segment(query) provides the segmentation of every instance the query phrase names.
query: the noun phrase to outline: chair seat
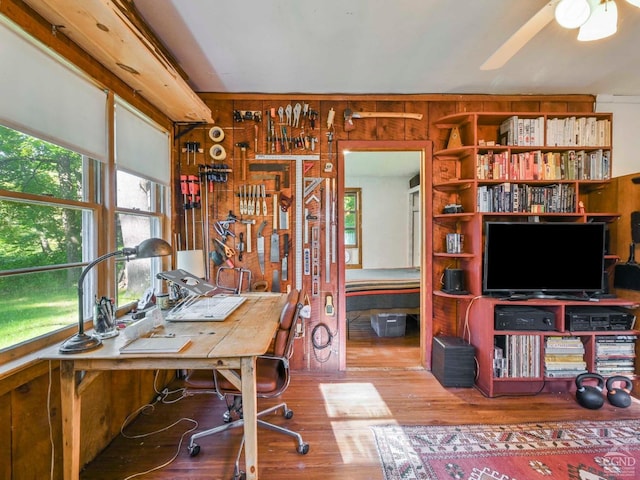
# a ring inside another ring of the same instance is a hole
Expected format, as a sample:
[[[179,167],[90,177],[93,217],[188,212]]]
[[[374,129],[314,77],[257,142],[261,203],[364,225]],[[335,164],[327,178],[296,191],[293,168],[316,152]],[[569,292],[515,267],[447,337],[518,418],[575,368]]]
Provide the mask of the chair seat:
[[[282,361],[278,359],[259,357],[256,362],[256,389],[258,395],[271,393],[280,389],[281,385],[286,381],[284,369],[282,366]],[[233,393],[238,391],[220,372],[215,372],[217,379],[219,390],[226,393]]]

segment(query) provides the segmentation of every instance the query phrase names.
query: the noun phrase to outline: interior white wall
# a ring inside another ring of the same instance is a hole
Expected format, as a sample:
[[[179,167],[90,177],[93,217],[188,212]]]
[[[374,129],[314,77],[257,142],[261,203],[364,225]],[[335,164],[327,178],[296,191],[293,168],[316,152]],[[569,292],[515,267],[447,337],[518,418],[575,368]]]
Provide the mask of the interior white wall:
[[[640,172],[640,135],[638,131],[638,120],[640,116],[640,96],[598,95],[596,99],[596,112],[613,112],[613,126],[612,137],[613,141],[612,168],[612,176],[617,177]]]
[[[409,178],[397,177],[382,177],[363,176],[350,178],[346,187],[361,188],[362,196],[362,268],[396,268],[409,266],[409,207],[408,200]]]

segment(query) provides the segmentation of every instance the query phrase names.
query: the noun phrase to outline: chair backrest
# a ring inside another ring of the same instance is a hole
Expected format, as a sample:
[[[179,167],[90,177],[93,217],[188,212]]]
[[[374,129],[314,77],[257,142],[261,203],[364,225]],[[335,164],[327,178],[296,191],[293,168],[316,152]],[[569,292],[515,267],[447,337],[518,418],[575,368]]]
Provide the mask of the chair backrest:
[[[275,336],[273,355],[279,356],[285,358],[289,358],[292,353],[293,339],[295,335],[295,329],[301,307],[300,298],[300,293],[297,289],[292,289],[287,298],[287,300],[281,312],[279,326]]]

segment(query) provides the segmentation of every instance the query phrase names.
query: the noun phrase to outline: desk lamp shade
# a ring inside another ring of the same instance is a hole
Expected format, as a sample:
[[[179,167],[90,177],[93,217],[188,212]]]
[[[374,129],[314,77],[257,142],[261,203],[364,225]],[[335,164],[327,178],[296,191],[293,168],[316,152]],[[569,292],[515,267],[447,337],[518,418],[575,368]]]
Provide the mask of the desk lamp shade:
[[[147,258],[170,255],[172,252],[171,246],[164,240],[157,238],[151,238],[145,240],[135,247],[126,247],[121,250],[109,253],[99,257],[87,265],[83,270],[79,278],[78,285],[78,302],[79,310],[78,333],[66,340],[61,346],[59,350],[62,353],[77,353],[94,349],[100,346],[103,341],[95,334],[91,335],[84,333],[83,304],[83,283],[86,276],[91,269],[99,263],[109,258],[117,256],[122,256],[128,259],[135,258]]]

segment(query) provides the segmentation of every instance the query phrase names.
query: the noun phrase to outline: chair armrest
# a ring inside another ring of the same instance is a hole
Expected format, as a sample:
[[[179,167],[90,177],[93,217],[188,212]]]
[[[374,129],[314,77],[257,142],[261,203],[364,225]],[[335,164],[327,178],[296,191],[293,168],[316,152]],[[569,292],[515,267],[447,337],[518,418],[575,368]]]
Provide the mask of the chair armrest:
[[[290,368],[289,367],[289,359],[285,357],[271,354],[265,354],[257,357],[258,358],[264,359],[268,360],[281,361],[286,369]]]

